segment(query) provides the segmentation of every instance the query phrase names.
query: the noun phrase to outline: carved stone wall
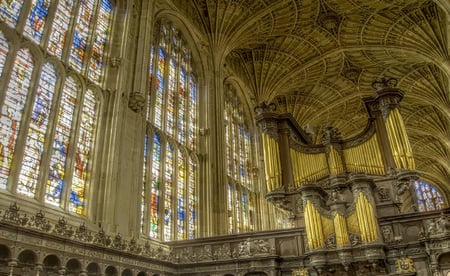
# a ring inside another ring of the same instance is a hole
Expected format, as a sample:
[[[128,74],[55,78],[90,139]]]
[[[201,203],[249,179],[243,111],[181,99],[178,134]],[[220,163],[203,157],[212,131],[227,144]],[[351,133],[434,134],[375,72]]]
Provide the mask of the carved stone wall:
[[[383,216],[378,219],[382,238],[382,247],[356,244],[349,250],[338,250],[329,247],[321,254],[316,254],[307,247],[306,234],[303,228],[225,236],[187,241],[164,243],[137,238],[124,238],[118,233],[111,235],[100,229],[93,230],[84,225],[74,225],[72,221],[62,218],[57,221],[50,221],[42,210],[33,215],[23,212],[17,204],[12,204],[9,208],[0,211],[0,273],[14,275],[36,275],[54,272],[58,275],[249,275],[431,275],[444,275],[450,268],[447,263],[450,258],[450,209],[439,212],[413,213],[391,216]],[[371,261],[370,256],[378,256]]]

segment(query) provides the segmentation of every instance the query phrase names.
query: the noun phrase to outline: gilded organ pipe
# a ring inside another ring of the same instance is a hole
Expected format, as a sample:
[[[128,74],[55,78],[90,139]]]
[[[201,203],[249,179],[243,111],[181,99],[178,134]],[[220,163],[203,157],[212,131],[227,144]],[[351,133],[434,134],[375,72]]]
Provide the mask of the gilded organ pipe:
[[[305,181],[310,181],[315,180],[328,174],[327,163],[325,153],[313,154],[300,152],[290,148],[290,157],[292,162],[294,183],[296,188],[300,187],[301,183]]]
[[[389,141],[394,158],[396,164],[398,168],[415,170],[415,165],[410,144],[408,138],[405,127],[398,108],[394,108],[389,114],[385,122],[387,132]]]
[[[385,174],[384,166],[381,154],[376,135],[372,135],[370,139],[365,142],[361,144],[344,150],[343,152],[347,170],[350,172],[364,172],[370,174],[376,174],[381,175]]]
[[[279,151],[278,144],[273,138],[268,135],[264,134],[262,135],[263,145],[264,160],[265,168],[266,180],[267,188],[269,192],[281,187],[282,184],[281,179],[281,172]]]
[[[328,157],[328,162],[330,173],[336,175],[342,173],[343,173],[344,169],[342,162],[341,156],[340,155],[337,151],[333,145],[330,145],[330,149]]]
[[[372,205],[367,198],[364,193],[360,192],[356,204],[356,210],[358,221],[360,227],[361,239],[366,242],[372,242],[377,240],[378,236],[377,226],[375,217]]]
[[[305,208],[305,222],[307,233],[308,246],[312,249],[318,248],[324,246],[324,239],[322,223],[320,212],[315,208],[314,204],[307,200]]]
[[[349,240],[346,222],[345,218],[341,214],[337,213],[336,214],[333,221],[334,223],[335,232],[336,236],[336,245],[339,246],[344,246],[349,244]]]

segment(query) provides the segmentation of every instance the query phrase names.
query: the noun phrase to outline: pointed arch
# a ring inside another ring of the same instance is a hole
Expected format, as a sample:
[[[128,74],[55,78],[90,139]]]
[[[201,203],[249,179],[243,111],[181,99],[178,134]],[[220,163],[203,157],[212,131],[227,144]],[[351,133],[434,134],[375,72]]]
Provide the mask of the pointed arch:
[[[417,198],[418,210],[421,212],[429,211],[440,210],[445,207],[444,198],[436,187],[426,182],[417,180],[414,183]]]
[[[196,148],[198,112],[198,85],[194,70],[191,51],[182,34],[169,20],[161,20],[155,26],[155,39],[149,50],[150,58],[148,73],[147,111],[146,113],[147,127],[153,129],[160,135],[159,149],[161,153],[159,165],[155,164],[156,160],[149,160],[149,150],[155,146],[155,141],[150,141],[149,136],[144,138],[144,144],[143,190],[147,189],[145,183],[153,183],[153,178],[157,175],[163,185],[159,186],[157,191],[153,185],[150,194],[145,196],[148,192],[142,191],[143,201],[151,202],[152,207],[154,203],[154,198],[162,197],[158,205],[161,209],[149,208],[150,217],[148,223],[145,219],[146,204],[142,204],[143,230],[147,223],[158,232],[151,230],[150,236],[167,241],[193,238],[196,232],[196,198],[198,177],[197,176],[198,163],[191,162],[190,155],[196,155]],[[152,168],[152,174],[146,173]]]

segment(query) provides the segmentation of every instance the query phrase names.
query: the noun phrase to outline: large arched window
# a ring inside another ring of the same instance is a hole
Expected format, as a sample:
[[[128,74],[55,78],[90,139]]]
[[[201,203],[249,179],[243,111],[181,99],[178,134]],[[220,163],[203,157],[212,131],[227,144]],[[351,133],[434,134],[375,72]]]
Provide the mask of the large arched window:
[[[248,120],[243,111],[242,103],[238,97],[236,89],[231,85],[225,85],[225,128],[226,156],[228,187],[227,199],[228,203],[228,215],[229,233],[237,233],[250,231],[254,231],[254,214],[255,198],[253,178],[253,162],[254,162],[252,142]]]
[[[0,75],[4,84],[5,93],[0,94],[0,188],[27,197],[79,214],[86,214],[88,200],[87,196],[93,175],[93,151],[99,118],[101,91],[100,85],[104,75],[103,61],[106,57],[106,48],[110,34],[112,11],[110,0],[63,1],[33,0],[25,6],[23,1],[0,1],[0,21],[6,22],[7,28],[15,28],[14,33],[21,33],[27,41],[22,48],[19,44],[17,51],[11,52],[10,41],[21,41],[17,38],[11,40],[0,31]],[[63,68],[69,66],[77,71],[67,75]],[[48,55],[56,57],[43,60],[36,58]],[[93,46],[83,48],[81,52],[75,49],[89,44]],[[78,39],[80,27],[83,33],[82,41]],[[89,80],[96,84],[86,86]]]
[[[418,203],[418,208],[420,212],[438,210],[444,208],[444,200],[442,196],[438,190],[433,186],[425,182],[421,181],[415,181],[414,185],[415,185],[416,192]]]
[[[190,239],[196,237],[196,228],[197,184],[198,186],[196,147],[197,132],[198,104],[197,93],[198,87],[196,75],[192,63],[192,57],[190,49],[180,32],[171,23],[164,21],[157,25],[157,29],[153,44],[150,50],[149,85],[147,104],[147,133],[144,140],[144,155],[142,197],[142,232],[150,237],[166,241]]]

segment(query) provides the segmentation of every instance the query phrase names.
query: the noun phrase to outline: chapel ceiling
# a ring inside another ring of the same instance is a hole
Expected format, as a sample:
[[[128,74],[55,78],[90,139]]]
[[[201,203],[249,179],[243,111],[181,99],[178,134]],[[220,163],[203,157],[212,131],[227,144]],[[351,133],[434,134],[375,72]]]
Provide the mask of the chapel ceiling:
[[[417,168],[425,177],[450,187],[450,64],[448,40],[448,20],[439,0],[431,1],[417,0],[243,0],[173,0],[173,4],[190,19],[215,54],[221,56],[229,71],[240,77],[251,106],[263,102],[275,102],[279,111],[291,112],[301,126],[306,127],[318,137],[325,126],[331,125],[339,129],[345,139],[360,132],[366,125],[367,115],[361,100],[363,97],[375,95],[371,83],[383,77],[398,79],[398,86],[405,93],[401,110],[414,153]]]

